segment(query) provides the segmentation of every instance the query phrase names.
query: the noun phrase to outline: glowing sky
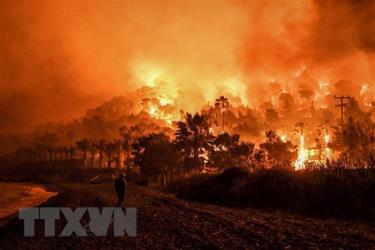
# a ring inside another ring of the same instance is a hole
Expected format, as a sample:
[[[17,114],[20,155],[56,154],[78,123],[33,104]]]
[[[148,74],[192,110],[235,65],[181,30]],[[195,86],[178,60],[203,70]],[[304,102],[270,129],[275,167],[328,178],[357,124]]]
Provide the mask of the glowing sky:
[[[275,1],[205,0],[139,0],[109,1],[102,0],[74,1],[41,0],[23,1],[1,0],[0,5],[0,127],[0,132],[27,131],[46,121],[66,121],[83,115],[86,110],[116,95],[120,95],[144,85],[153,85],[165,89],[180,100],[180,105],[189,110],[197,109],[211,99],[221,94],[238,97],[245,105],[253,105],[263,100],[268,82],[277,81],[282,83],[284,90],[289,91],[298,88],[318,88],[322,82],[334,83],[343,79],[351,80],[358,90],[363,83],[374,84],[375,20],[375,2],[368,0],[328,1],[323,0],[315,1],[279,0]]]

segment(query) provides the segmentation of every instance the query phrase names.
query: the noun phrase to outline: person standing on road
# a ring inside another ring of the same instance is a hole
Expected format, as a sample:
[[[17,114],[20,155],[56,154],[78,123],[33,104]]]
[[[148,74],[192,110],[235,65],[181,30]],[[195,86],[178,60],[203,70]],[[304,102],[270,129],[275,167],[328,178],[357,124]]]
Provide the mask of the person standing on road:
[[[115,188],[118,200],[117,206],[123,208],[125,208],[125,200],[127,184],[126,180],[125,175],[124,173],[120,173],[118,177],[115,181]]]

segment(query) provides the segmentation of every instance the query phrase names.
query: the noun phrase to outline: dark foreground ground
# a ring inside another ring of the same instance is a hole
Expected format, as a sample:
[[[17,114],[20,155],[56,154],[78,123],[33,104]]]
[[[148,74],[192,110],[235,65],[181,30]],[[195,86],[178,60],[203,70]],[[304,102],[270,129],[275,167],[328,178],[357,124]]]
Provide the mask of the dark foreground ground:
[[[283,212],[238,208],[227,208],[181,200],[152,188],[129,186],[128,199],[128,206],[138,208],[138,236],[134,238],[123,237],[119,238],[113,238],[111,228],[107,237],[74,237],[63,238],[59,237],[47,238],[43,237],[44,227],[41,223],[36,223],[36,236],[32,238],[23,238],[23,222],[15,219],[0,229],[0,249],[162,249],[215,249],[219,248],[232,249],[356,249],[375,249],[375,225],[357,222],[349,222],[334,220],[325,220],[294,215]],[[86,207],[93,206],[113,206],[115,199],[112,185],[108,184],[93,185],[87,184],[74,184],[49,187],[53,190],[61,193],[50,199],[44,206]],[[59,220],[57,224],[56,232],[60,233],[66,222]],[[81,223],[85,225],[85,220]]]

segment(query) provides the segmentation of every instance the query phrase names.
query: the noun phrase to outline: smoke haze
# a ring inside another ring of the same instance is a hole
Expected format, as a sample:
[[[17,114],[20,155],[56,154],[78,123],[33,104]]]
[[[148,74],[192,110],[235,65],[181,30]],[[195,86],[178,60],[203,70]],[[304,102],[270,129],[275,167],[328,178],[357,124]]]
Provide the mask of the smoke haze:
[[[196,0],[176,1],[169,0],[141,1],[132,0],[122,1],[15,1],[2,0],[0,6],[0,133],[28,131],[48,121],[66,122],[83,115],[86,110],[99,104],[113,96],[122,95],[146,85],[156,88],[178,100],[178,105],[188,111],[193,111],[222,94],[239,99],[243,104],[251,106],[261,104],[273,88],[275,92],[286,91],[313,99],[324,85],[330,92],[360,95],[361,87],[365,84],[371,100],[374,94],[375,66],[375,1],[366,0],[328,1],[240,1],[236,0],[200,1]]]

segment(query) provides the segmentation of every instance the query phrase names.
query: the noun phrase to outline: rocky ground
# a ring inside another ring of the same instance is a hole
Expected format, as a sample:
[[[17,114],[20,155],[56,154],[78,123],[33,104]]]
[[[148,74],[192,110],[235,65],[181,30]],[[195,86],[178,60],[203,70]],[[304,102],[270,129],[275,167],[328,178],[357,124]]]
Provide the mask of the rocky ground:
[[[32,238],[23,238],[23,222],[17,219],[11,220],[7,225],[0,228],[0,249],[135,249],[216,249],[220,248],[231,249],[355,249],[368,249],[375,248],[375,224],[371,223],[310,218],[279,211],[260,210],[245,208],[228,208],[182,200],[153,188],[134,186],[130,185],[127,197],[128,206],[137,208],[138,215],[137,226],[138,236],[134,238],[124,237],[113,237],[110,229],[107,237],[98,237],[91,235],[87,237],[44,237],[44,224],[36,222],[36,236]],[[59,192],[57,196],[53,197],[42,206],[88,207],[93,206],[105,207],[115,205],[115,198],[112,184],[67,184],[63,185],[51,186],[51,190]],[[65,225],[65,221],[58,220],[55,232],[59,233]],[[82,224],[88,223],[87,218],[83,218]]]

